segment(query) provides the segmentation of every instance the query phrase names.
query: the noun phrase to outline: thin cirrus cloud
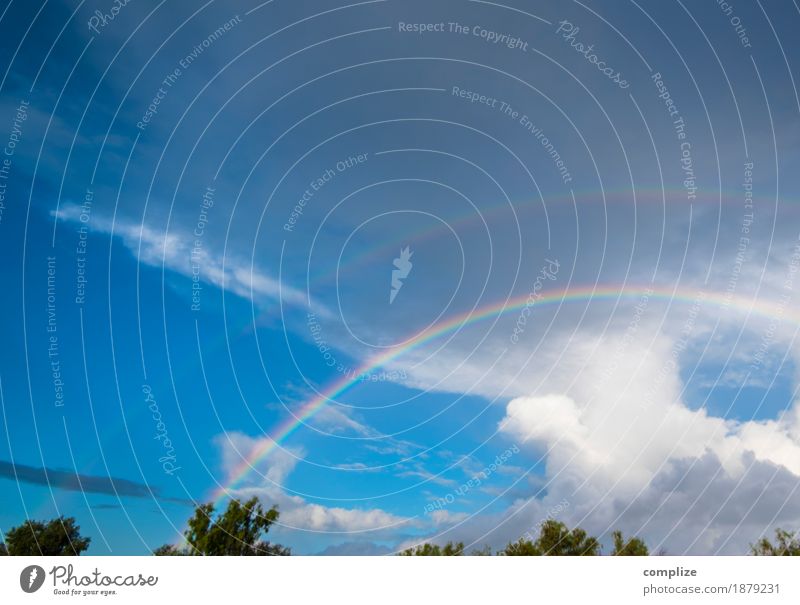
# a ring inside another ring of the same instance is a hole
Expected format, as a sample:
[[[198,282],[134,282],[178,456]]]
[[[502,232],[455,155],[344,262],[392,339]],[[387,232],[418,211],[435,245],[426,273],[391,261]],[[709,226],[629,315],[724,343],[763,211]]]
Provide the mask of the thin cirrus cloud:
[[[125,247],[143,263],[155,267],[163,267],[186,277],[193,277],[193,264],[200,267],[200,279],[221,289],[226,290],[256,303],[279,300],[295,306],[307,307],[309,302],[305,293],[277,280],[256,268],[251,262],[244,261],[234,254],[218,255],[206,247],[193,250],[194,238],[190,233],[175,229],[165,231],[123,218],[110,219],[92,215],[90,230],[120,238]],[[67,204],[50,214],[65,222],[81,223],[81,207],[74,204]],[[313,303],[315,313],[327,316],[327,309]]]

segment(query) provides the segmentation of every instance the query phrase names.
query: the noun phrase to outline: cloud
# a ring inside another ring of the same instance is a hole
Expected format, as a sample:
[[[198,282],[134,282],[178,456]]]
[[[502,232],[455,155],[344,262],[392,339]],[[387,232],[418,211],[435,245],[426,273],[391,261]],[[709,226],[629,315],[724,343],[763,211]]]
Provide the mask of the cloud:
[[[193,265],[199,267],[200,277],[205,282],[255,302],[260,302],[281,300],[285,303],[308,308],[308,299],[305,293],[277,280],[262,272],[252,263],[233,254],[219,255],[204,245],[195,248],[196,238],[190,233],[173,227],[169,232],[122,218],[117,218],[113,221],[93,214],[89,223],[93,231],[119,237],[128,250],[142,262],[155,267],[163,267],[189,278],[193,277]],[[66,222],[80,223],[81,207],[74,204],[67,204],[51,214]],[[313,305],[314,311],[323,316],[329,316],[328,311],[321,306]]]
[[[347,463],[337,464],[336,468],[344,470],[368,471],[372,470],[370,467],[363,463],[358,462],[356,463]]]
[[[679,371],[672,354],[675,342],[658,335],[654,344],[632,343],[609,378],[602,355],[591,355],[585,342],[573,345],[569,354],[586,360],[578,379],[561,393],[516,397],[508,403],[500,429],[534,452],[546,456],[546,489],[537,494],[545,504],[563,498],[572,503],[572,519],[601,533],[617,525],[631,528],[662,543],[676,553],[687,549],[701,553],[719,547],[743,550],[746,545],[722,529],[759,518],[765,523],[747,536],[752,542],[772,523],[768,509],[779,512],[794,525],[800,522],[800,507],[790,492],[800,488],[800,418],[797,405],[777,419],[737,421],[710,416],[704,409],[692,410],[685,405]],[[781,477],[777,494],[769,486],[769,476]],[[766,502],[772,498],[786,503],[783,510]]]
[[[256,496],[269,505],[277,505],[280,511],[280,517],[276,527],[325,533],[364,533],[393,531],[414,523],[412,518],[399,516],[377,508],[349,508],[325,506],[310,502],[302,496],[288,494],[284,484],[305,453],[300,449],[284,449],[273,449],[256,467],[263,477],[253,483],[231,491],[231,496],[245,498]],[[224,472],[231,474],[243,457],[249,459],[249,454],[264,445],[266,438],[254,438],[235,431],[215,437],[214,442],[220,451]]]
[[[355,409],[341,406],[334,403],[322,407],[310,418],[306,421],[309,425],[316,429],[337,435],[354,435],[358,437],[360,442],[365,448],[380,454],[407,457],[424,449],[424,447],[408,440],[387,436],[379,431],[358,419],[359,415]],[[305,389],[302,397],[291,403],[299,409],[310,398],[315,395],[312,391]],[[340,468],[347,468],[347,464],[339,465]]]
[[[469,518],[469,513],[463,512],[453,512],[443,509],[439,510],[435,510],[430,513],[430,517],[435,525],[451,525]]]
[[[401,470],[393,475],[396,477],[403,478],[410,478],[421,479],[426,483],[433,483],[447,487],[454,487],[458,486],[458,482],[452,479],[448,479],[440,474],[433,473],[427,470],[422,463],[414,463],[406,470]],[[399,464],[395,468],[404,469],[409,465]]]
[[[287,500],[278,498],[279,505],[283,511],[281,522],[296,529],[304,529],[318,532],[341,533],[352,533],[375,532],[389,530],[396,530],[407,526],[412,522],[410,518],[395,515],[376,508],[357,509],[353,508],[328,507],[317,504],[309,504],[299,497],[295,496]]]
[[[746,471],[736,478],[728,473],[714,454],[709,452],[697,459],[675,461],[655,477],[649,486],[632,502],[612,500],[604,512],[609,522],[616,520],[629,533],[646,531],[653,549],[665,548],[670,554],[746,554],[750,545],[766,534],[771,536],[773,527],[795,528],[800,518],[800,508],[797,503],[800,484],[798,477],[781,466],[756,460],[752,455],[744,454]]]
[[[624,324],[613,323],[601,332],[591,323],[567,336],[558,331],[540,343],[534,362],[520,362],[513,350],[485,381],[477,370],[460,377],[462,391],[472,387],[496,399],[504,390],[514,397],[502,400],[506,413],[496,428],[524,449],[529,460],[542,462],[545,476],[533,483],[523,473],[509,489],[493,491],[498,499],[517,498],[501,512],[478,511],[467,518],[440,519],[440,529],[412,542],[459,540],[477,547],[488,541],[497,549],[536,529],[559,503],[568,503],[556,517],[571,526],[579,525],[608,542],[612,528],[643,537],[653,549],[665,548],[672,554],[746,554],[748,545],[778,526],[793,528],[800,526],[800,408],[797,402],[776,418],[740,420],[712,416],[705,408],[688,407],[683,376],[702,371],[702,352],[690,351],[680,337],[684,319],[668,317],[666,325],[643,318],[633,338],[625,338]],[[688,340],[709,334],[704,318],[698,318]],[[741,353],[741,364],[749,358]]]
[[[212,440],[221,454],[222,469],[229,478],[241,464],[243,460],[252,460],[254,452],[265,444],[273,442],[268,438],[254,438],[239,432],[231,431],[218,435]],[[268,455],[265,459],[259,460],[254,468],[270,486],[281,487],[304,453],[301,449],[289,449],[277,448]]]
[[[508,404],[502,430],[520,440],[548,452],[548,466],[556,473],[577,471],[582,475],[592,474],[614,478],[617,483],[637,489],[669,460],[701,457],[709,450],[721,461],[728,473],[738,475],[744,468],[744,454],[750,451],[757,459],[781,465],[800,477],[800,442],[797,438],[798,425],[796,410],[777,420],[739,422],[710,416],[704,409],[690,410],[682,400],[682,386],[677,365],[672,362],[670,350],[662,338],[662,344],[646,348],[635,346],[627,353],[623,371],[617,371],[607,385],[593,389],[591,385],[599,385],[603,367],[599,358],[592,358],[584,369],[580,383],[573,386],[572,395],[547,395],[515,398]]]
[[[14,464],[4,461],[0,461],[0,477],[11,479],[17,481],[71,491],[126,497],[156,499],[190,506],[195,504],[190,500],[162,496],[159,488],[121,478],[80,474],[71,471]]]

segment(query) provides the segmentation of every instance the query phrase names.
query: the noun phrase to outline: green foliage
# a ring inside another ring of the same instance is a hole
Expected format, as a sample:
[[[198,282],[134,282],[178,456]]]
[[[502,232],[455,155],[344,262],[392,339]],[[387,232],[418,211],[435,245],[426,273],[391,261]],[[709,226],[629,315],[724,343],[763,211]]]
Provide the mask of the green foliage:
[[[565,524],[552,520],[545,521],[542,525],[536,544],[544,556],[596,556],[600,554],[600,544],[597,538],[588,536],[585,530],[578,528],[569,531]]]
[[[596,556],[600,554],[600,544],[597,538],[588,536],[586,532],[579,528],[569,530],[564,523],[549,519],[542,523],[539,536],[535,542],[528,541],[522,538],[514,543],[509,543],[505,549],[499,553],[508,556]]]
[[[23,556],[75,556],[79,555],[88,548],[91,538],[80,536],[80,528],[76,523],[74,518],[61,516],[48,522],[28,521],[17,527],[10,529],[5,536],[5,542],[0,549],[0,555]]]
[[[434,544],[426,543],[404,550],[398,554],[402,556],[463,556],[464,546],[463,542],[454,543],[448,542],[442,547]]]
[[[251,556],[290,555],[290,549],[264,540],[264,536],[279,516],[276,506],[266,511],[255,497],[243,503],[238,500],[230,501],[225,511],[215,516],[214,504],[205,504],[197,507],[188,522],[184,546],[164,545],[152,552],[156,556],[221,555]],[[80,536],[80,528],[73,517],[61,517],[46,522],[28,521],[5,533],[5,542],[0,542],[0,555],[39,556],[79,555],[88,548],[91,538]],[[598,540],[579,528],[571,530],[563,523],[550,519],[541,524],[539,535],[535,541],[522,538],[508,545],[496,554],[509,556],[599,556],[601,548]],[[765,537],[750,546],[752,556],[800,556],[800,535],[778,528],[775,532],[775,544]],[[398,553],[402,556],[464,556],[464,542],[448,542],[443,546],[427,543],[421,544]],[[625,539],[621,531],[614,531],[612,556],[647,556],[650,552],[644,541],[636,537]],[[491,556],[491,550],[488,545],[470,552],[474,556]],[[662,550],[657,555],[667,554]]]
[[[279,518],[276,506],[266,512],[255,497],[243,503],[238,500],[231,500],[225,511],[214,519],[214,507],[211,503],[198,506],[188,522],[188,528],[184,533],[186,546],[181,548],[170,545],[164,545],[155,550],[153,554],[159,556],[201,555],[212,556],[249,556],[290,555],[290,549],[262,540],[262,535],[267,533],[270,527]]]
[[[613,556],[649,556],[649,550],[645,543],[640,539],[635,537],[631,538],[626,541],[623,539],[623,535],[621,531],[617,530],[612,533],[614,546],[612,553]]]
[[[513,543],[509,543],[504,549],[497,554],[508,556],[540,556],[541,552],[532,541],[521,538],[519,540]]]
[[[775,531],[776,544],[773,545],[767,538],[763,538],[755,544],[750,546],[752,555],[761,556],[800,556],[800,540],[795,533],[778,528]]]

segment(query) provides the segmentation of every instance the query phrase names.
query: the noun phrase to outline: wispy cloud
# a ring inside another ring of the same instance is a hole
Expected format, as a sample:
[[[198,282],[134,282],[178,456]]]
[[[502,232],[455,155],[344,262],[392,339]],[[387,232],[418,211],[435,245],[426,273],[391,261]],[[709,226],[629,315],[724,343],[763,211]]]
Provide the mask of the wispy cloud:
[[[400,516],[378,508],[350,508],[325,506],[310,502],[303,497],[288,494],[284,486],[287,479],[303,456],[304,452],[298,449],[282,449],[271,452],[259,465],[264,479],[258,484],[252,484],[232,491],[231,496],[244,498],[256,496],[269,505],[278,505],[280,512],[280,518],[276,526],[295,530],[337,534],[378,533],[408,528],[416,523],[413,518]],[[224,470],[229,473],[237,467],[243,457],[248,459],[251,452],[261,447],[265,439],[253,438],[238,432],[229,432],[215,438],[214,442],[221,451]]]
[[[252,263],[231,253],[217,254],[207,245],[195,247],[195,237],[190,233],[174,228],[167,231],[123,218],[113,220],[94,214],[89,223],[91,230],[120,238],[125,246],[143,263],[156,267],[161,266],[189,278],[199,269],[200,280],[256,302],[261,302],[281,300],[285,303],[303,307],[312,307],[316,313],[327,316],[327,310],[311,301],[310,305],[305,293],[274,278],[262,271]],[[65,222],[80,223],[81,207],[74,204],[67,204],[50,214]]]

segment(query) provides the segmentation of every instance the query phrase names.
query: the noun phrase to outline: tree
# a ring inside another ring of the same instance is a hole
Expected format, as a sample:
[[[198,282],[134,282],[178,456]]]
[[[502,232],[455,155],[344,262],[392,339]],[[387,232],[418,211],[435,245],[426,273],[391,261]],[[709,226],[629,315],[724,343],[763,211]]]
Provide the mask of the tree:
[[[543,522],[536,545],[544,556],[599,556],[601,547],[597,538],[588,536],[585,530],[578,528],[571,530],[564,524],[551,519]]]
[[[614,556],[649,556],[649,550],[645,543],[640,539],[635,537],[631,538],[626,541],[623,539],[623,535],[621,531],[617,530],[612,533],[614,547],[611,554]]]
[[[499,553],[509,556],[595,556],[599,555],[601,546],[597,538],[588,536],[584,530],[579,528],[569,530],[566,525],[549,518],[541,524],[539,536],[535,542],[521,539],[514,543],[509,543],[504,550]]]
[[[79,527],[74,518],[62,516],[47,522],[29,520],[17,527],[10,529],[5,535],[5,543],[0,550],[0,555],[23,556],[75,556],[79,555],[88,548],[92,538],[81,536]]]
[[[243,503],[235,499],[230,501],[225,512],[214,518],[214,506],[210,503],[198,506],[188,522],[188,528],[184,533],[186,545],[182,547],[164,545],[155,550],[153,554],[159,556],[197,555],[220,556],[226,555],[247,556],[289,555],[291,550],[283,546],[271,543],[262,539],[279,515],[276,506],[265,512],[257,498],[254,497]]]
[[[516,542],[510,543],[501,551],[498,554],[509,556],[541,556],[541,553],[537,547],[532,541],[521,538]]]
[[[463,542],[454,543],[448,542],[442,547],[434,544],[426,543],[404,550],[398,554],[402,556],[463,556],[464,546]]]
[[[758,542],[750,547],[752,555],[761,556],[800,556],[800,541],[795,532],[791,532],[779,528],[775,530],[775,538],[778,544],[774,545],[766,538],[763,538]]]

